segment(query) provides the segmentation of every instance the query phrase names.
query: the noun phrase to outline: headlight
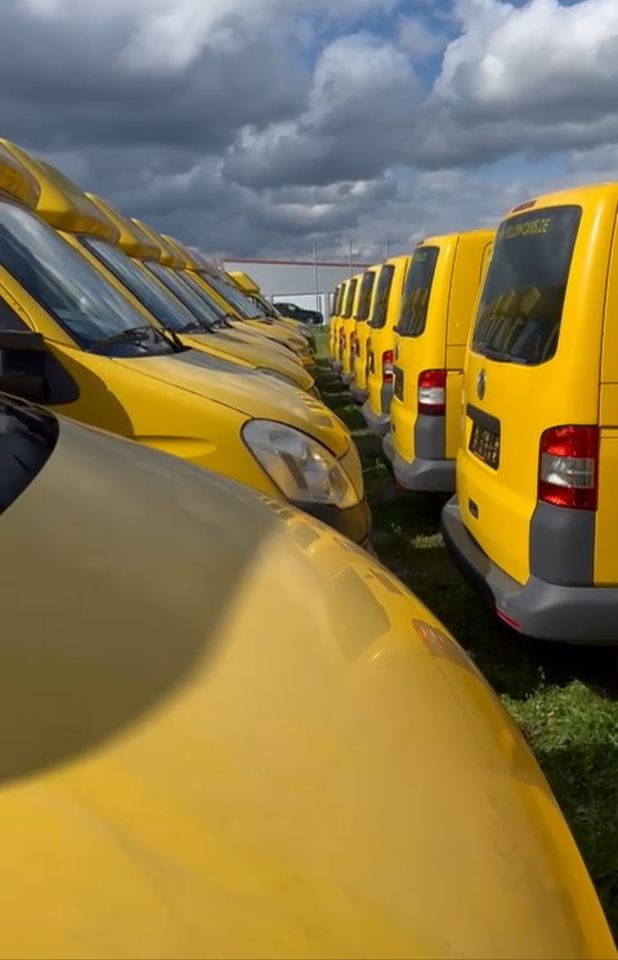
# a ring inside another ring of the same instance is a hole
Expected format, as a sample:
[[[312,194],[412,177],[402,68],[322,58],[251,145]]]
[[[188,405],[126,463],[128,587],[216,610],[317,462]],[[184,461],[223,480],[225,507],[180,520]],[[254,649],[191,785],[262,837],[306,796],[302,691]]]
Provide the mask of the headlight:
[[[280,423],[262,420],[251,420],[243,427],[242,436],[249,449],[272,480],[286,498],[296,502],[333,505],[343,509],[355,506],[359,501],[359,497],[350,479],[337,460],[323,445],[300,431]]]

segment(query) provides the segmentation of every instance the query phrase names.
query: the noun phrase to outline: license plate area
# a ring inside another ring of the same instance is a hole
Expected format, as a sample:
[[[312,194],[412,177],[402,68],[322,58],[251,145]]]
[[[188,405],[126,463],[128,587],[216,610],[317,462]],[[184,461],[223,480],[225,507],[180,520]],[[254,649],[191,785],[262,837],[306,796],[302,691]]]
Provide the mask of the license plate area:
[[[497,419],[468,405],[467,413],[473,422],[468,447],[470,452],[480,460],[494,470],[499,469],[500,457],[500,424]]]
[[[394,394],[397,399],[403,400],[404,382],[404,373],[402,368],[395,367],[394,371],[393,388]]]

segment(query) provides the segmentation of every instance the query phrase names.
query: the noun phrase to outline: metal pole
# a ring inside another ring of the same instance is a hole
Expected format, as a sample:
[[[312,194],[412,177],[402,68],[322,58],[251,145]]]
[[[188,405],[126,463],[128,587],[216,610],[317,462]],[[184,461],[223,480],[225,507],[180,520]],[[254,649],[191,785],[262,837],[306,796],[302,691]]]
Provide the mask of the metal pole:
[[[352,247],[352,243],[351,239],[348,240],[349,260],[349,264],[350,276],[352,276],[353,272],[353,260]]]
[[[320,313],[320,302],[319,279],[318,272],[317,249],[317,245],[314,240],[313,245],[314,273],[314,282],[316,306],[316,310]]]
[[[387,236],[385,240],[385,247],[386,255],[385,259],[389,260],[390,252],[390,237]]]

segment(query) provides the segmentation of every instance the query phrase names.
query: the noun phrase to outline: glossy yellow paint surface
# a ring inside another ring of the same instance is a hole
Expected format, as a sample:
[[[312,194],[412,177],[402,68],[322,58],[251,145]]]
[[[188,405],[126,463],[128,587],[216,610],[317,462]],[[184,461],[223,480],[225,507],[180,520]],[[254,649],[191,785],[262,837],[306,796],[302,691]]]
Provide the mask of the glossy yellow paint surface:
[[[386,351],[394,351],[395,339],[394,328],[398,322],[401,309],[403,286],[411,257],[404,255],[386,260],[384,265],[392,268],[392,280],[385,307],[378,305],[385,318],[382,327],[374,327],[374,317],[370,318],[367,346],[367,377],[368,401],[370,409],[378,416],[382,415],[383,356]]]
[[[42,161],[36,160],[24,150],[7,140],[0,140],[0,142],[31,175],[38,182],[39,194],[36,205],[36,212],[55,229],[82,232],[114,242],[118,240],[118,233],[112,223],[101,218],[86,195],[58,170]]]
[[[14,146],[7,141],[0,139],[0,192],[14,198],[29,209],[34,210],[39,199],[40,189],[36,179],[22,163],[18,161],[11,147]]]
[[[229,271],[228,275],[229,275],[243,293],[256,295],[260,293],[260,288],[256,281],[245,272],[243,271]]]
[[[438,249],[438,257],[427,306],[427,317],[423,332],[418,336],[395,335],[396,366],[403,371],[404,385],[403,398],[393,397],[391,404],[391,420],[395,450],[406,461],[411,462],[415,459],[414,430],[418,414],[418,378],[423,370],[446,369],[445,459],[454,460],[457,456],[461,427],[461,411],[465,349],[482,279],[494,233],[490,230],[475,230],[463,233],[427,238],[415,249],[417,254],[428,249]]]
[[[374,279],[370,295],[367,302],[363,319],[359,315],[361,309],[357,309],[355,331],[355,352],[350,361],[351,371],[354,375],[353,384],[360,389],[366,389],[367,383],[367,367],[368,359],[367,346],[370,334],[369,322],[372,315],[375,303],[377,285],[382,268],[382,264],[378,264],[369,268],[363,276],[373,275]],[[362,288],[361,280],[361,292],[359,296],[359,308],[361,308]]]
[[[618,183],[568,190],[537,198],[532,209],[551,218],[551,208],[567,205],[581,206],[582,213],[567,284],[558,345],[552,360],[536,365],[500,363],[469,350],[466,358],[464,403],[470,402],[500,420],[500,468],[493,471],[467,451],[471,425],[467,417],[457,459],[457,489],[464,522],[483,549],[496,564],[522,585],[529,577],[529,525],[537,500],[540,436],[546,428],[564,424],[599,424],[601,396],[603,324],[609,265],[618,205]],[[615,546],[604,537],[602,511],[609,504],[602,459],[599,467],[600,507],[595,562],[598,576],[606,578],[608,553],[615,554]],[[481,369],[486,371],[487,392],[482,402],[476,395],[476,380]],[[611,484],[616,475],[615,454],[610,452],[607,480]],[[479,504],[479,519],[472,517],[467,506],[470,496]],[[615,427],[617,408],[611,408],[608,428]],[[612,451],[613,438],[611,429],[607,438]],[[508,311],[512,304],[505,303],[502,309]]]
[[[6,731],[0,798],[0,841],[7,882],[0,887],[1,955],[8,960],[202,958],[493,958],[612,958],[615,950],[587,873],[553,797],[526,744],[477,670],[432,615],[383,567],[312,520],[185,464],[62,420],[57,448],[38,478],[2,516],[0,542],[9,562],[0,586],[4,621],[1,707]],[[28,603],[18,603],[27,583]]]

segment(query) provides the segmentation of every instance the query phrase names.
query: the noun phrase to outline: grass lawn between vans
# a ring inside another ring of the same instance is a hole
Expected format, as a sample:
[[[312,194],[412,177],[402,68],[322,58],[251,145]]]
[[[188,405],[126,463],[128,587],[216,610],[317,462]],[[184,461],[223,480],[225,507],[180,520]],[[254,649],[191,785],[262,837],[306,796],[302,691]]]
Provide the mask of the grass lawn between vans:
[[[618,662],[618,650],[568,647],[529,642],[504,628],[462,579],[448,558],[439,531],[440,509],[447,498],[408,493],[397,488],[380,455],[380,441],[365,428],[361,411],[323,365],[319,386],[324,400],[349,426],[362,455],[366,486],[373,514],[375,547],[380,559],[416,593],[446,625],[479,666],[525,734],[552,787],[579,846],[602,901],[615,937],[618,933]],[[325,333],[318,342],[318,356],[325,357]]]

